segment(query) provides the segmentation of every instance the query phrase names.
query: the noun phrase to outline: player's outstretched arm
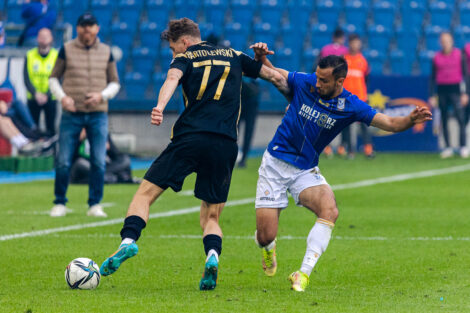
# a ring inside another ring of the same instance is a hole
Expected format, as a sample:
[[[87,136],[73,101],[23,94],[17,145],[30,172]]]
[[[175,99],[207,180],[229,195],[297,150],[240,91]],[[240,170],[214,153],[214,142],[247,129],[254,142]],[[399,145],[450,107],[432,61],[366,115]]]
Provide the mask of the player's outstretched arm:
[[[432,113],[428,108],[424,107],[416,107],[408,116],[398,117],[392,117],[381,113],[377,113],[374,117],[370,125],[390,132],[399,132],[404,131],[412,127],[416,124],[423,123],[432,120]]]
[[[292,100],[291,96],[291,92],[287,82],[288,76],[288,71],[279,68],[275,68],[272,64],[267,58],[266,55],[271,55],[275,53],[269,50],[266,43],[259,42],[250,46],[250,47],[255,53],[255,60],[260,61],[264,64],[263,65],[260,71],[260,76],[261,78],[270,82],[284,95],[289,102]]]
[[[178,85],[179,81],[183,75],[183,73],[180,69],[172,68],[168,71],[166,79],[160,90],[158,100],[157,106],[153,108],[151,115],[151,124],[156,125],[160,125],[163,120],[163,112],[167,104],[170,100],[176,89]]]

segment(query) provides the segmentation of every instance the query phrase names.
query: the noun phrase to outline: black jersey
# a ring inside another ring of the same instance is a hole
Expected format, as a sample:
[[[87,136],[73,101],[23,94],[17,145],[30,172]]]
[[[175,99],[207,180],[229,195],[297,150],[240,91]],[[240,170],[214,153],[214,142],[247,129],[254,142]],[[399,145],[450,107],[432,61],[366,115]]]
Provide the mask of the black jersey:
[[[206,42],[202,42],[188,48],[185,53],[176,55],[169,67],[180,69],[183,73],[180,83],[182,84],[185,104],[185,109],[174,125],[172,132],[172,138],[188,133],[207,132],[225,135],[235,140],[237,139],[237,124],[239,119],[241,107],[240,98],[242,79],[242,75],[254,78],[258,77],[262,64],[243,53],[229,48],[220,48]]]

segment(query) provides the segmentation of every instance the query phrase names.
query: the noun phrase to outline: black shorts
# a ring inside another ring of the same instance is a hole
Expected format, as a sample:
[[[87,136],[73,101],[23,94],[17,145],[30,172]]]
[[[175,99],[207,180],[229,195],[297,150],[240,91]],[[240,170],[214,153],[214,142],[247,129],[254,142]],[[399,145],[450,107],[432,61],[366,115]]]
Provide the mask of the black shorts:
[[[153,163],[143,178],[164,189],[170,187],[176,192],[181,190],[185,178],[194,171],[197,175],[194,193],[196,197],[209,203],[219,203],[226,202],[229,190],[233,168],[237,157],[238,149],[236,141],[227,137],[220,135],[208,133],[197,133],[180,136],[174,139]]]

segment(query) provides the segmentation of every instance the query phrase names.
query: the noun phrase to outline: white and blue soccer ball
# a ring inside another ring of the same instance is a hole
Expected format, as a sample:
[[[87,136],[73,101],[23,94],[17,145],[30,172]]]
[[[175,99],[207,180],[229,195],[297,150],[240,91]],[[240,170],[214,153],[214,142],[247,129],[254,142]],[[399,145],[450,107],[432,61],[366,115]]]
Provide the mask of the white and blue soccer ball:
[[[67,283],[71,289],[95,289],[99,285],[101,277],[98,265],[92,260],[88,258],[77,258],[70,262],[65,271],[65,279]]]

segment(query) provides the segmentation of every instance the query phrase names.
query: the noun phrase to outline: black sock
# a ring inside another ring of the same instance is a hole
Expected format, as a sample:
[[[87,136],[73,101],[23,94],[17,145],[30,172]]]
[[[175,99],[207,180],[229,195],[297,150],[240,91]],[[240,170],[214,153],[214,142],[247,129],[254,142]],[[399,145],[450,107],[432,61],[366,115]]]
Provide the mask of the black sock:
[[[120,233],[122,239],[129,238],[130,238],[136,241],[138,240],[141,234],[142,230],[146,227],[146,223],[142,218],[138,216],[133,215],[126,218],[125,218],[123,227]]]
[[[203,239],[204,248],[206,255],[207,255],[210,250],[213,249],[216,251],[219,256],[220,256],[222,249],[222,239],[220,236],[213,234],[208,234],[210,235],[206,235]]]

